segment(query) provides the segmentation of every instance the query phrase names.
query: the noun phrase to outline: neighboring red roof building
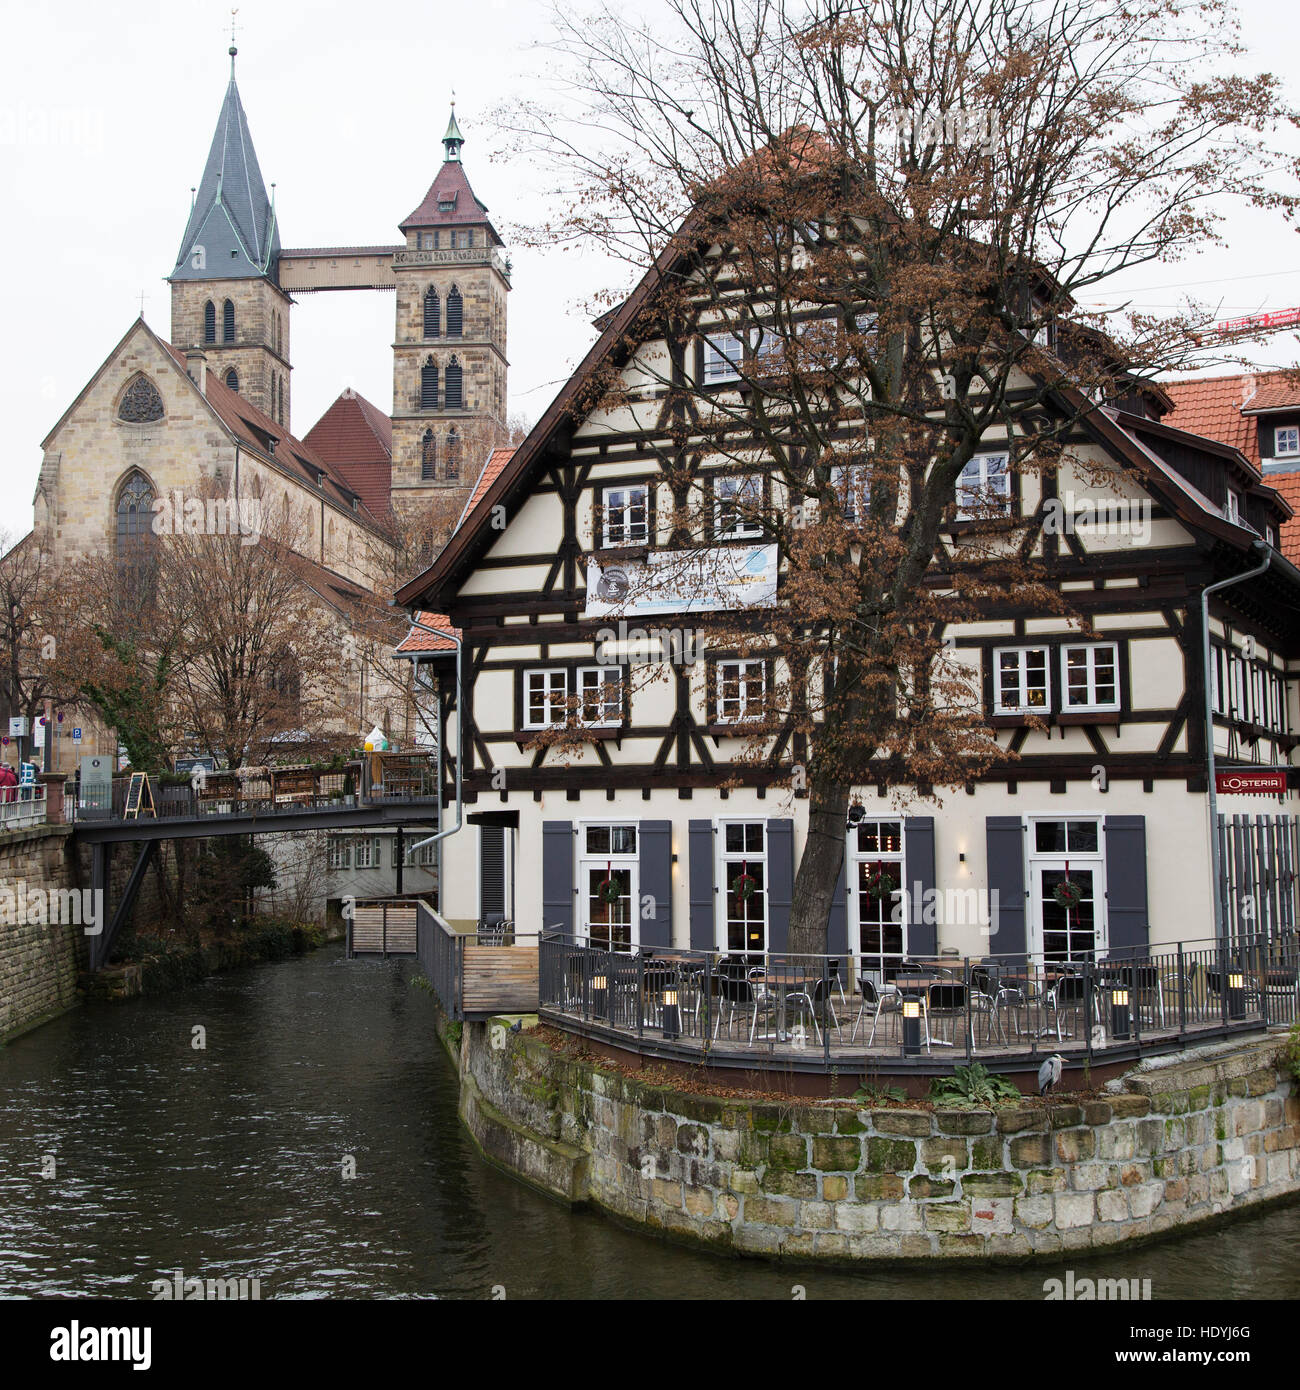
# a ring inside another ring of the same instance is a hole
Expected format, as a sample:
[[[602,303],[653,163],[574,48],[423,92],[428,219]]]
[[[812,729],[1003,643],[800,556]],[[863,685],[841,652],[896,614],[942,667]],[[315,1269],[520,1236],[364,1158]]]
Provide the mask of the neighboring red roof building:
[[[1299,515],[1281,525],[1280,548],[1287,559],[1300,565],[1300,377],[1288,371],[1244,373],[1161,383],[1174,404],[1173,412],[1165,417],[1165,424],[1231,445],[1262,471],[1264,484],[1276,490]]]
[[[457,531],[463,525],[500,474],[515,452],[515,446],[494,449],[490,454],[457,523]]]
[[[391,501],[392,421],[385,413],[351,388],[346,388],[303,438],[317,455],[332,464],[361,498],[364,505],[375,516],[381,518],[388,514]]]

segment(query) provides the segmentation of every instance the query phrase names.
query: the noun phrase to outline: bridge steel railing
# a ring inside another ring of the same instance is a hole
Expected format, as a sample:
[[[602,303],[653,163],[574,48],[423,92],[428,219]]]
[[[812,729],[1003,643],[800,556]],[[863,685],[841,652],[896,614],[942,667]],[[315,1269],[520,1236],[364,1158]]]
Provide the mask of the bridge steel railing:
[[[466,937],[454,931],[426,900],[420,898],[417,902],[416,954],[424,973],[447,1016],[454,1020],[464,1019],[464,956]]]

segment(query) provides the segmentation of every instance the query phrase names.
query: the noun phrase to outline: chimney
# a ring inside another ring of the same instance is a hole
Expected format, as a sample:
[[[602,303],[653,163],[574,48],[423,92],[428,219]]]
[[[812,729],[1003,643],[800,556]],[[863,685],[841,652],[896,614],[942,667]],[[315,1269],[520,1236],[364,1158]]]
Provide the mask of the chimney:
[[[187,374],[196,384],[202,393],[206,396],[207,361],[206,355],[200,347],[195,346],[187,349],[185,354]]]

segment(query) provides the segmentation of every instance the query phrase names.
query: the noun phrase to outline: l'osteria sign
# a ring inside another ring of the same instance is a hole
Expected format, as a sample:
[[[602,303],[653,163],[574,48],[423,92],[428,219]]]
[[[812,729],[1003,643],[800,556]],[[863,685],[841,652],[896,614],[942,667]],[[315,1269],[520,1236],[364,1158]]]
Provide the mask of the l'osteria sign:
[[[1216,771],[1216,792],[1220,794],[1274,794],[1287,791],[1287,775],[1285,771],[1234,771]]]

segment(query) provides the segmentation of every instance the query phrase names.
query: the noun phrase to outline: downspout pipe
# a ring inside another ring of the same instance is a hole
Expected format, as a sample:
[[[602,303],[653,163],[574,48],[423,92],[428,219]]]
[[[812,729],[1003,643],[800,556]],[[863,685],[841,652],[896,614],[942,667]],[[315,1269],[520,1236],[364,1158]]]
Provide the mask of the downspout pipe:
[[[1252,553],[1263,558],[1254,568],[1205,587],[1202,592],[1202,643],[1205,733],[1208,776],[1208,798],[1211,857],[1214,939],[1222,942],[1224,935],[1223,905],[1221,895],[1221,859],[1217,823],[1216,771],[1214,741],[1214,714],[1211,687],[1210,595],[1262,575],[1270,566],[1274,552],[1265,542],[1257,540],[1252,544]]]

